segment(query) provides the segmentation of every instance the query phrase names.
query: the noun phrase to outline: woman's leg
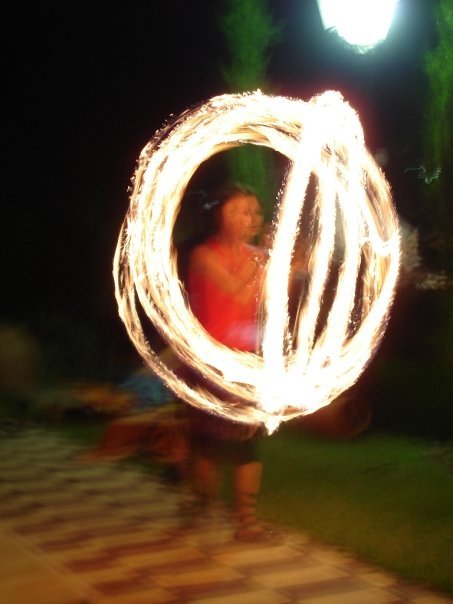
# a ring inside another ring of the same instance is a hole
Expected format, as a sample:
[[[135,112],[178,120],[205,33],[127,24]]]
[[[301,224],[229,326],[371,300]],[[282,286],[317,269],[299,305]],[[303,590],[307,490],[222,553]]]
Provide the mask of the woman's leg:
[[[220,477],[219,466],[217,460],[210,456],[205,455],[202,453],[196,453],[194,461],[194,486],[201,499],[206,503],[212,502],[218,498],[220,487]]]
[[[261,487],[263,467],[259,454],[259,446],[260,436],[258,432],[251,438],[236,443],[233,470],[233,482],[236,518],[236,527],[235,538],[240,541],[268,540],[277,538],[275,532],[262,524],[257,517],[257,502]]]
[[[233,484],[236,510],[237,528],[235,537],[238,539],[248,540],[261,535],[264,530],[258,521],[257,516],[257,501],[261,486],[262,468],[262,464],[259,460],[246,463],[238,464],[234,467],[233,474]]]
[[[219,497],[221,480],[220,465],[211,439],[200,434],[192,439],[191,453],[187,471],[186,490],[184,494],[181,508],[181,512],[185,523],[191,524],[204,518],[207,512],[212,510],[213,506]]]

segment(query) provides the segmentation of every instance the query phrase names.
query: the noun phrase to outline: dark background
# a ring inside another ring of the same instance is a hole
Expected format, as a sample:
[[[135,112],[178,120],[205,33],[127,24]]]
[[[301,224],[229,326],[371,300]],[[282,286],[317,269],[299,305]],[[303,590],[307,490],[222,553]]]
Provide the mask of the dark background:
[[[64,373],[88,372],[102,377],[110,366],[128,359],[138,363],[117,313],[113,290],[112,261],[120,226],[128,207],[128,188],[141,149],[170,116],[226,90],[219,67],[229,56],[217,21],[225,5],[220,1],[188,2],[168,1],[98,6],[88,3],[16,5],[3,24],[3,128],[4,166],[2,212],[3,273],[2,320],[29,326],[47,350],[47,358]],[[368,147],[374,152],[384,147],[390,155],[386,173],[394,191],[396,207],[402,216],[417,228],[424,226],[417,199],[422,185],[415,172],[405,172],[406,168],[424,162],[419,137],[427,91],[422,64],[424,52],[436,42],[431,0],[401,0],[387,42],[375,51],[361,56],[324,31],[315,0],[270,1],[270,10],[281,27],[281,37],[273,48],[268,70],[270,92],[307,99],[329,88],[339,90],[360,114]]]

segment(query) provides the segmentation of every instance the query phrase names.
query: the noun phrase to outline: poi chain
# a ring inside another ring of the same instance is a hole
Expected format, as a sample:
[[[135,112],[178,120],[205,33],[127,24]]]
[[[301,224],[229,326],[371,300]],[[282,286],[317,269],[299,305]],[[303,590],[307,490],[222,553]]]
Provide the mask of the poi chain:
[[[176,395],[192,405],[236,421],[264,424],[270,433],[283,421],[312,412],[326,405],[355,383],[378,345],[384,333],[398,275],[400,248],[398,222],[389,186],[381,170],[365,147],[363,132],[357,114],[337,92],[328,91],[307,101],[264,95],[259,91],[240,95],[221,95],[185,112],[158,131],[141,152],[133,180],[129,208],[122,227],[114,259],[115,293],[121,318],[134,345],[148,365]],[[229,349],[211,337],[201,326],[188,305],[178,277],[172,234],[186,187],[199,165],[215,154],[243,144],[265,145],[290,159],[291,167],[277,204],[275,236],[266,271],[262,309],[262,350],[257,354]],[[309,253],[310,275],[307,294],[300,306],[294,334],[288,332],[288,284],[292,257],[309,181],[314,176],[318,182],[312,210],[315,228]],[[213,393],[185,383],[165,364],[150,346],[144,332],[137,303],[183,363],[193,368],[217,386],[235,397],[238,404],[227,403]],[[343,253],[335,286],[335,293],[325,324],[319,327],[319,314],[340,229],[343,242]]]

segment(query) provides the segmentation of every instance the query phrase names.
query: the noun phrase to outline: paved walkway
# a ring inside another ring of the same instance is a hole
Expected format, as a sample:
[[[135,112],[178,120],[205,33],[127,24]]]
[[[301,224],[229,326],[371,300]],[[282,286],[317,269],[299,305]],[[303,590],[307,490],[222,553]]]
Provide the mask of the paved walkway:
[[[206,519],[194,530],[181,531],[177,513],[179,497],[178,490],[152,480],[137,468],[122,464],[97,463],[88,465],[77,462],[78,446],[48,431],[28,430],[0,441],[0,604],[150,604],[157,603],[242,604],[276,604],[293,603],[316,604],[436,604],[453,602],[453,599],[404,582],[386,572],[368,565],[337,549],[321,545],[304,535],[285,534],[278,544],[238,544],[232,538],[233,527],[226,513],[210,521]]]

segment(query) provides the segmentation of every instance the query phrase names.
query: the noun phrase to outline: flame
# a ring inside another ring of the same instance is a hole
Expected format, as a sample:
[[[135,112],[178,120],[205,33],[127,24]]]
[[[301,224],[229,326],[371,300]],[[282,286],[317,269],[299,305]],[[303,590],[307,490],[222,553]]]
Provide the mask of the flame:
[[[218,96],[184,113],[162,128],[142,150],[133,179],[129,209],[122,226],[114,259],[115,294],[121,319],[141,357],[175,394],[190,404],[239,422],[262,423],[270,433],[283,421],[312,412],[328,404],[357,381],[383,337],[398,275],[400,250],[398,222],[388,182],[365,146],[359,117],[337,92],[328,91],[307,101],[265,95],[258,91],[244,94]],[[262,305],[262,347],[258,354],[228,349],[204,331],[188,306],[178,276],[172,234],[185,190],[197,167],[213,155],[245,143],[266,146],[288,157],[292,164],[277,205],[274,240],[266,271]],[[234,406],[200,387],[191,386],[177,376],[149,346],[140,320],[144,313],[181,360],[238,400]],[[290,332],[288,310],[288,283],[300,221],[305,212],[311,215],[309,260],[310,270],[307,294],[299,301],[297,320]],[[327,280],[334,275],[336,292],[330,304],[326,306]],[[317,182],[315,198],[310,201],[306,192],[311,178]],[[326,308],[327,318],[322,322],[319,311]]]

